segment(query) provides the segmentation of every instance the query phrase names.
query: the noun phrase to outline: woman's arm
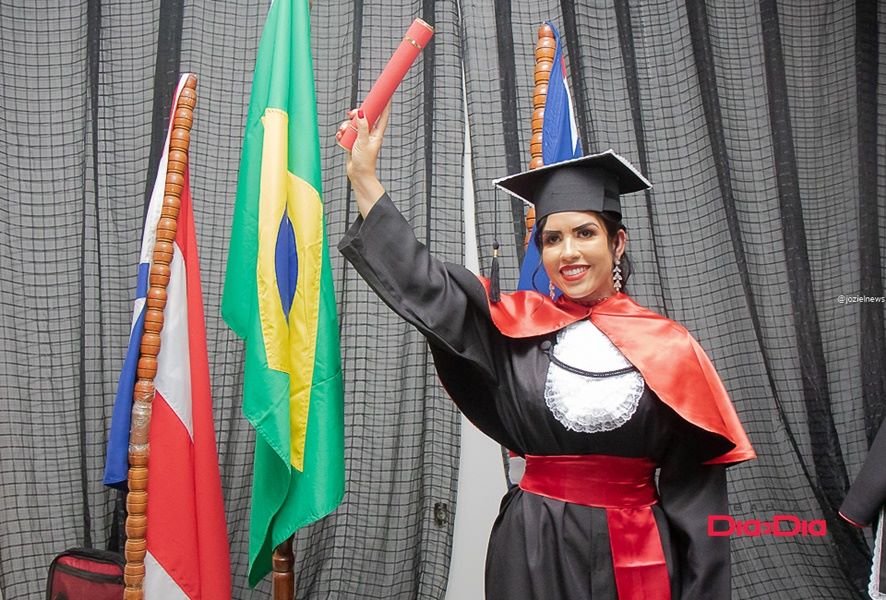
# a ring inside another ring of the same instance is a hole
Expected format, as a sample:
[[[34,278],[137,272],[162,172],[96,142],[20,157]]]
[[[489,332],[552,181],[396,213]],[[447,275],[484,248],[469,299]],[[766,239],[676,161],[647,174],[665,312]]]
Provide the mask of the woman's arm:
[[[676,555],[677,568],[676,575],[680,581],[681,599],[694,599],[728,600],[731,596],[730,567],[730,545],[728,536],[711,536],[708,532],[708,516],[713,515],[728,515],[728,501],[725,465],[706,465],[698,463],[698,456],[692,456],[690,452],[671,452],[662,465],[659,481],[662,508],[667,517]]]
[[[475,275],[460,265],[446,264],[433,257],[426,247],[417,240],[410,225],[393,204],[375,174],[376,162],[389,112],[387,107],[371,132],[364,117],[357,116],[358,135],[347,160],[347,171],[352,184],[360,215],[339,244],[340,251],[375,292],[393,311],[417,328],[429,341],[438,374],[448,393],[468,419],[490,437],[512,448],[517,447],[505,428],[497,409],[497,398],[507,395],[507,378],[498,373],[505,346],[504,340],[490,322],[485,289]]]
[[[358,135],[352,150],[348,155],[348,171],[361,215],[338,244],[340,251],[381,299],[405,320],[415,326],[430,342],[439,375],[450,394],[465,414],[487,434],[505,443],[506,437],[492,399],[500,388],[497,365],[504,347],[503,338],[489,320],[486,292],[479,280],[463,266],[443,263],[432,256],[428,249],[416,239],[410,225],[393,204],[375,175],[376,162],[389,112],[387,107],[371,132],[365,119],[357,115]]]
[[[882,507],[886,504],[886,423],[883,424],[875,438],[860,472],[850,488],[840,508],[840,514],[844,519],[857,526],[868,526]]]
[[[349,110],[348,117],[355,117],[358,133],[352,148],[347,154],[347,170],[360,215],[338,246],[340,250],[383,301],[402,317],[415,326],[433,343],[445,350],[466,357],[492,376],[490,337],[493,328],[476,307],[486,305],[485,292],[477,279],[461,266],[445,264],[433,257],[425,246],[417,241],[410,225],[393,205],[376,175],[377,162],[390,112],[390,102],[371,129],[362,111]],[[346,121],[339,126],[338,138],[350,122]],[[381,200],[384,207],[373,210]]]

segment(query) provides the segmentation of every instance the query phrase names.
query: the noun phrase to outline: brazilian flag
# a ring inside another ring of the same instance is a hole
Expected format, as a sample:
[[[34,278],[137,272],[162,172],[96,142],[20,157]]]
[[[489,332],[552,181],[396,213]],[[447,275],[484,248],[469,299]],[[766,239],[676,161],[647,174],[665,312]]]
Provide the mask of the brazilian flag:
[[[329,514],[342,501],[344,486],[342,374],[335,299],[324,226],[316,102],[312,65],[308,0],[275,0],[270,9],[259,46],[242,153],[222,304],[222,318],[245,341],[244,414],[256,431],[249,545],[249,584],[254,587],[271,569],[272,550],[301,527]]]

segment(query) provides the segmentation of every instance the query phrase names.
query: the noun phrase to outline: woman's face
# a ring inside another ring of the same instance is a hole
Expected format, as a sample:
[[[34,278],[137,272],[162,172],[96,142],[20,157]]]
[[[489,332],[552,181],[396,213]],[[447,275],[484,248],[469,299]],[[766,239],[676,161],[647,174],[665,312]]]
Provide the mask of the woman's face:
[[[580,302],[590,302],[614,294],[612,271],[615,258],[620,258],[624,251],[626,240],[625,232],[620,230],[614,240],[610,240],[603,221],[596,212],[563,212],[549,215],[542,231],[542,260],[545,270],[553,284],[572,300]]]

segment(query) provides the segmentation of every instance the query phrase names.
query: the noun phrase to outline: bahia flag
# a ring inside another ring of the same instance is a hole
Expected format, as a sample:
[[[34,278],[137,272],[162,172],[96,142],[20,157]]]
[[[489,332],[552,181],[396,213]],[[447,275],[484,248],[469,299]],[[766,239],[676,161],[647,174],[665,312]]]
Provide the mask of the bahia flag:
[[[565,61],[563,56],[561,39],[557,30],[551,22],[546,21],[553,31],[556,42],[556,46],[544,109],[542,137],[542,160],[546,165],[582,156],[583,152],[577,129],[572,100],[568,85]],[[518,287],[521,291],[533,289],[547,294],[550,282],[541,265],[540,255],[534,243],[530,242],[524,257]],[[530,240],[534,239],[534,227],[530,236]]]
[[[149,435],[150,445],[147,515],[147,549],[143,587],[145,600],[205,600],[231,597],[230,558],[212,412],[208,363],[198,257],[188,175],[186,171],[173,250],[161,338]],[[123,487],[127,479],[130,420],[140,343],[144,327],[145,298],[148,290],[148,278],[162,207],[170,138],[168,133],[145,220],[130,341],[117,392],[108,444],[104,484]],[[180,79],[173,104],[173,114],[188,74]]]
[[[254,587],[271,569],[272,550],[301,527],[328,515],[341,501],[344,491],[343,391],[335,297],[324,227],[318,130],[311,54],[308,0],[276,0],[272,3],[260,41],[243,146],[222,306],[223,319],[245,342],[243,413],[256,430],[249,550],[249,583]]]

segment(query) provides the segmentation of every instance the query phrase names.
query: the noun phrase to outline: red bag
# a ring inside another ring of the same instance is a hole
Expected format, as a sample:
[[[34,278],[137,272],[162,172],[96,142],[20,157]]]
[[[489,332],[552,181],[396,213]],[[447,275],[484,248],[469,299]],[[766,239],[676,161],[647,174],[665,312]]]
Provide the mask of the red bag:
[[[96,549],[74,548],[64,552],[54,558],[49,569],[46,600],[122,600],[124,592],[124,581],[123,576],[125,561],[120,554]]]

